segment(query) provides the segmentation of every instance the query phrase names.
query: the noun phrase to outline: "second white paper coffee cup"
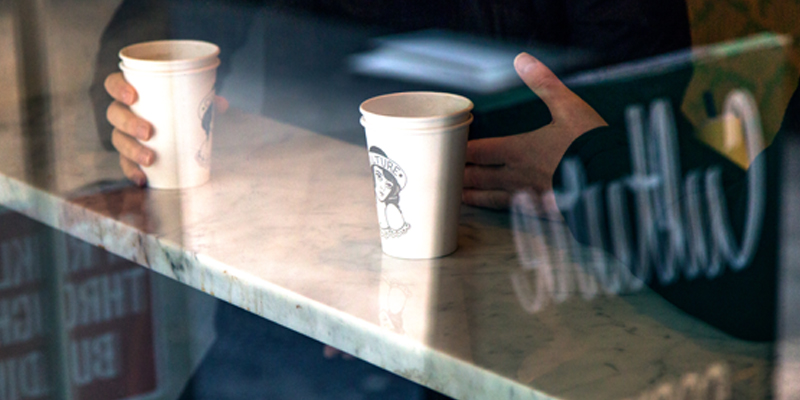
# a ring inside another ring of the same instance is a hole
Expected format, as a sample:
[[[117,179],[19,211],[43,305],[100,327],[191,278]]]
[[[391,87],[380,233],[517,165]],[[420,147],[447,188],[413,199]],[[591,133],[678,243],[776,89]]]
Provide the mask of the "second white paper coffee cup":
[[[363,117],[361,121],[366,131],[368,151],[373,178],[383,252],[394,257],[412,259],[423,259],[439,257],[453,253],[457,248],[462,185],[467,139],[472,116],[468,114],[468,119],[456,125],[427,129],[403,129],[380,124],[371,124]]]
[[[124,48],[120,53],[120,67],[127,82],[135,88],[138,98],[130,108],[136,115],[150,122],[153,128],[151,139],[142,143],[155,151],[155,159],[152,165],[142,168],[147,177],[149,187],[163,189],[189,188],[201,185],[209,180],[213,129],[216,70],[220,62],[218,58],[219,50],[216,45],[204,42],[174,40],[141,43]]]

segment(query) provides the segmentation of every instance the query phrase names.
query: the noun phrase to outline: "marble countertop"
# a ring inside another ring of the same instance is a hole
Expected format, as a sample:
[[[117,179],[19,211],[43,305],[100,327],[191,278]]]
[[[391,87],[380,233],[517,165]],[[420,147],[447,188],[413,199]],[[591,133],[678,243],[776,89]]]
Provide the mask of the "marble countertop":
[[[542,398],[597,399],[636,398],[667,389],[684,381],[722,375],[737,393],[762,398],[770,384],[772,346],[735,340],[685,315],[646,289],[624,295],[598,294],[589,301],[579,294],[577,285],[569,286],[565,295],[533,312],[525,293],[513,281],[524,275],[514,243],[515,235],[508,214],[463,207],[457,253],[441,259],[418,261],[396,260],[382,254],[366,148],[234,109],[218,119],[214,141],[211,182],[201,187],[182,191],[143,190],[124,183],[115,154],[100,149],[84,109],[62,99],[54,120],[53,152],[50,165],[26,163],[18,125],[6,123],[0,129],[0,204],[151,269],[419,383],[459,399],[523,399]],[[32,181],[31,171],[50,177],[46,185]],[[577,272],[566,256],[561,262]]]

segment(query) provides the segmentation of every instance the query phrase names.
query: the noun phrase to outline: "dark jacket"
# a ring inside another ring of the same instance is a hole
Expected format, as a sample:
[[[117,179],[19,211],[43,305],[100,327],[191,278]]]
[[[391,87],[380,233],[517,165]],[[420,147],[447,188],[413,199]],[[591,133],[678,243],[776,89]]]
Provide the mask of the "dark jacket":
[[[793,245],[780,235],[781,209],[781,191],[786,180],[798,178],[783,168],[787,138],[800,135],[800,86],[791,98],[780,129],[772,143],[757,158],[766,167],[761,177],[752,176],[695,138],[691,127],[680,126],[677,133],[681,183],[691,171],[704,171],[710,168],[719,168],[727,213],[724,217],[731,226],[737,244],[741,245],[748,209],[748,179],[765,179],[764,212],[757,247],[752,258],[744,268],[736,271],[723,261],[722,270],[713,280],[701,275],[690,280],[682,273],[675,282],[663,283],[653,275],[649,276],[648,285],[667,300],[686,312],[736,337],[751,340],[772,340],[776,337],[778,257],[780,248]],[[631,146],[627,133],[623,125],[596,129],[585,134],[572,143],[554,176],[554,187],[561,187],[561,174],[567,159],[577,160],[585,173],[585,186],[598,185],[601,189],[601,210],[607,210],[606,193],[611,182],[630,176],[632,171]],[[588,224],[583,221],[576,223],[575,216],[566,216],[572,219],[571,228],[575,237],[584,244],[589,244]],[[629,192],[628,201],[631,222],[638,220],[633,194]],[[602,228],[608,236],[610,215],[606,212]],[[609,253],[614,253],[613,245],[607,240],[602,247]],[[704,210],[703,227],[709,230],[708,210]],[[633,244],[642,240],[640,232],[633,232]],[[635,262],[631,262],[630,268],[635,269]]]

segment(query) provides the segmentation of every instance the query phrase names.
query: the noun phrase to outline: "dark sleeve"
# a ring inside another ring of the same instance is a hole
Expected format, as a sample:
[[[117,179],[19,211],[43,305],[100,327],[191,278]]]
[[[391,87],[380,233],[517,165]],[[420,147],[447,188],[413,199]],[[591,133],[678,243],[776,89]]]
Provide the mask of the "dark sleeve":
[[[573,46],[591,49],[600,55],[600,64],[606,65],[644,58],[688,48],[691,44],[691,39],[687,7],[684,0],[581,0],[564,2],[567,14],[569,43]]]
[[[110,150],[114,148],[111,143],[112,126],[106,121],[106,109],[113,99],[105,92],[104,85],[105,78],[110,74],[118,71],[118,51],[127,45],[145,41],[168,39],[193,39],[209,41],[218,45],[221,50],[220,58],[222,62],[218,71],[218,85],[223,81],[230,68],[230,58],[234,51],[244,43],[257,5],[256,1],[247,1],[227,2],[219,0],[192,1],[186,0],[124,0],[118,8],[101,36],[90,93],[98,133],[104,147]]]
[[[564,2],[567,16],[567,31],[564,36],[569,37],[569,45],[588,50],[589,61],[586,67],[592,69],[640,60],[649,59],[669,53],[688,50],[691,46],[691,39],[687,7],[684,0],[578,0]],[[624,108],[629,104],[647,103],[654,98],[668,98],[674,110],[680,110],[685,93],[693,74],[693,66],[689,64],[663,73],[629,79],[619,79],[607,84],[601,83],[570,88],[589,104],[612,126],[622,125]]]
[[[784,177],[781,165],[784,138],[793,132],[800,132],[798,113],[800,109],[800,95],[796,89],[787,109],[782,126],[772,144],[759,155],[756,162],[764,162],[765,175],[756,177],[732,164],[728,160],[698,141],[689,133],[679,133],[678,140],[682,182],[689,172],[716,167],[723,173],[721,181],[727,212],[727,217],[737,244],[741,245],[748,209],[748,179],[765,179],[765,200],[762,226],[754,255],[745,267],[736,271],[724,265],[721,273],[712,280],[701,275],[690,280],[683,274],[674,282],[663,284],[652,276],[647,283],[655,291],[682,310],[734,336],[749,340],[774,340],[776,330],[777,266],[778,262],[780,207],[780,186]],[[605,127],[588,132],[572,143],[554,176],[554,187],[561,187],[561,177],[566,159],[576,160],[584,172],[586,186],[598,184],[603,190],[601,210],[605,210],[603,230],[607,237],[610,233],[607,223],[609,218],[605,194],[610,183],[630,176],[632,168],[630,145],[625,130]],[[576,223],[576,214],[565,213],[575,238],[585,244],[590,245],[585,219]],[[630,194],[627,199],[631,221],[636,221],[635,200]],[[614,250],[607,240],[602,246],[611,255]],[[635,244],[640,238],[635,232],[632,237]],[[579,202],[578,209],[586,205]],[[710,224],[705,218],[702,224]]]

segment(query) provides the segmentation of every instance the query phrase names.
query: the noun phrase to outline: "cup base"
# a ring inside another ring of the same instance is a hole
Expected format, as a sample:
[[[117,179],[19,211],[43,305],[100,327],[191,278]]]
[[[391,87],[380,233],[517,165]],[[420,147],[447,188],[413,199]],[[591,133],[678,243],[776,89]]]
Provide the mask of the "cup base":
[[[145,167],[143,169],[148,180],[147,187],[151,189],[166,190],[173,190],[188,189],[203,186],[210,180],[210,174],[208,170],[203,171],[197,176],[184,177],[164,176],[161,174],[163,176],[152,176],[157,174],[153,171],[147,171]]]
[[[203,186],[208,182],[206,181],[207,182],[194,183],[189,185],[179,186],[167,186],[169,185],[161,186],[155,186],[148,184],[147,187],[148,189],[161,190],[174,190],[191,189]]]
[[[397,259],[412,260],[417,260],[432,259],[443,258],[451,255],[458,250],[458,245],[456,247],[450,250],[442,252],[438,252],[430,254],[412,254],[414,253],[393,254],[382,249],[383,254]]]

